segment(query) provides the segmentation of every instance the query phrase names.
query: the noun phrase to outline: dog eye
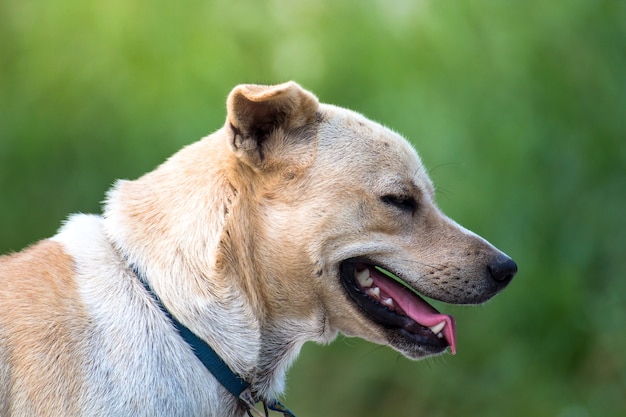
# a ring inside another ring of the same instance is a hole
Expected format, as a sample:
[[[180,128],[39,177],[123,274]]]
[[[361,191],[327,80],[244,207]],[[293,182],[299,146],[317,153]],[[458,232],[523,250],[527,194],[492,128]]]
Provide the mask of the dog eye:
[[[413,213],[417,208],[417,201],[412,196],[398,195],[386,195],[381,197],[381,201],[386,204],[393,206],[407,212]]]

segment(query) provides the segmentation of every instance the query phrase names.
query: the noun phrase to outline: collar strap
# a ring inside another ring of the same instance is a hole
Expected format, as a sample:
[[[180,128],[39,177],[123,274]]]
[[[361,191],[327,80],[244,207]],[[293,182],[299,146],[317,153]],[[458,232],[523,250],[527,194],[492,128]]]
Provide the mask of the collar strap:
[[[158,306],[171,322],[185,342],[190,346],[196,356],[210,373],[216,378],[221,385],[225,388],[234,396],[242,401],[247,408],[248,415],[266,417],[268,416],[268,409],[283,413],[284,417],[295,417],[292,412],[276,400],[263,401],[264,414],[254,406],[259,401],[256,401],[248,383],[236,373],[232,371],[219,355],[209,345],[176,319],[166,308],[135,265],[131,265],[131,269]]]

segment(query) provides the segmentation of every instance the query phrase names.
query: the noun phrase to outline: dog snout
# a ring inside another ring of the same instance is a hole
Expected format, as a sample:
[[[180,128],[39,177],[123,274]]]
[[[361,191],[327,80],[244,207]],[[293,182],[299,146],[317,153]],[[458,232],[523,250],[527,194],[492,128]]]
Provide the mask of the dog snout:
[[[487,268],[492,279],[496,282],[498,286],[503,287],[507,285],[513,278],[516,274],[518,268],[516,262],[508,256],[504,254],[498,254],[487,267]]]

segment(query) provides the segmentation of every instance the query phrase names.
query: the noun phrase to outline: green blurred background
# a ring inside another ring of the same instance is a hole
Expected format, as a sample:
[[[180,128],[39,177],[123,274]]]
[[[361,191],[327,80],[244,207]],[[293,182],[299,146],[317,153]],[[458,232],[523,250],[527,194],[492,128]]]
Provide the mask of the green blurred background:
[[[573,417],[626,415],[626,111],[626,2],[617,0],[527,1],[484,0],[272,1],[141,1],[0,0],[0,252],[13,251],[53,234],[69,212],[98,212],[105,192],[116,178],[134,178],[154,167],[184,145],[220,128],[225,118],[225,97],[233,86],[242,82],[271,83],[294,79],[317,94],[321,100],[357,110],[405,135],[415,144],[438,187],[438,202],[451,217],[490,240],[517,260],[521,271],[507,290],[484,307],[440,307],[458,320],[458,354],[414,363],[389,350],[359,340],[340,338],[329,347],[307,344],[290,373],[285,401],[299,416],[546,416]]]

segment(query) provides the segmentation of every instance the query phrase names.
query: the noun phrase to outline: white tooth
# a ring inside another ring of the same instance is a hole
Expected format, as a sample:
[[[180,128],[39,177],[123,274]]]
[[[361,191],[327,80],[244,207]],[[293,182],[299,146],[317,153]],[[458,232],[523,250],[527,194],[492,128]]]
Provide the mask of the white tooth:
[[[374,287],[370,289],[369,288],[368,293],[369,295],[375,298],[380,298],[380,288],[376,287]]]
[[[429,327],[432,332],[439,337],[439,335],[445,326],[447,322],[443,321],[438,324],[434,326],[430,327]]]
[[[366,288],[371,287],[373,283],[373,279],[370,276],[369,269],[365,269],[359,272],[355,271],[355,276],[358,282],[362,287]]]
[[[444,336],[441,332],[436,335],[438,337],[436,338],[442,339]]]
[[[382,304],[383,304],[389,307],[393,307],[394,305],[393,299],[392,298],[382,299]]]

